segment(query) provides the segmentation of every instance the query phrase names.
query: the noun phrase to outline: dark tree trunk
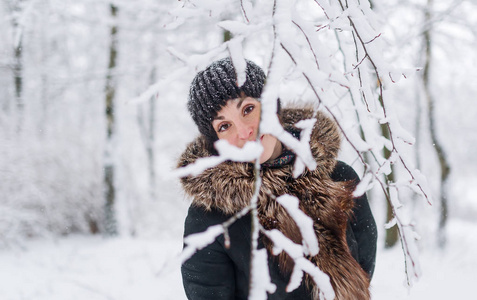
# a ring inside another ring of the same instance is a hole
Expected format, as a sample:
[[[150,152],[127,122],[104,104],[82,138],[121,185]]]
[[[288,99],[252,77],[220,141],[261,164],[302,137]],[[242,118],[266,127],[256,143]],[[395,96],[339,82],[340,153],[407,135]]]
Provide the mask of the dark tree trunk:
[[[433,0],[428,0],[427,9],[425,13],[425,24],[429,25],[423,33],[425,49],[425,61],[422,79],[423,81],[425,96],[427,104],[430,133],[431,139],[439,160],[440,172],[440,178],[441,182],[440,187],[440,203],[441,207],[439,219],[438,234],[438,243],[440,247],[444,247],[446,243],[445,227],[446,227],[448,212],[447,183],[450,172],[450,167],[444,149],[437,136],[434,114],[434,100],[431,92],[430,81],[430,71],[432,59],[432,40],[430,23],[431,25],[431,13]]]
[[[22,97],[23,87],[23,76],[22,78],[23,69],[22,60],[23,62],[22,53],[22,42],[20,41],[18,45],[15,46],[14,52],[14,56],[15,56],[13,69],[15,86],[15,91],[16,103],[19,115],[20,114],[21,114],[24,108],[24,105]]]
[[[12,22],[14,38],[13,45],[13,63],[12,67],[14,84],[15,88],[15,104],[17,120],[16,127],[17,132],[21,132],[23,126],[24,110],[23,87],[23,63],[24,59],[23,54],[23,37],[21,25],[19,22],[19,18],[21,17],[22,8],[20,0],[10,2],[10,9],[13,15]],[[9,103],[6,105],[9,106]]]
[[[393,226],[386,230],[385,243],[385,248],[389,248],[393,246],[397,243],[399,237],[398,234],[398,226]],[[390,202],[388,200],[387,204],[386,221],[389,222],[394,218],[394,214],[393,209]],[[395,174],[393,165],[391,165],[391,172],[389,175],[385,176],[385,180],[387,183],[395,181]],[[390,134],[389,129],[386,124],[382,124],[381,127],[382,134],[386,139],[390,139]],[[391,151],[384,147],[383,150],[384,158],[389,159],[391,155]],[[386,191],[388,195],[390,195],[389,188],[386,184]]]
[[[111,40],[110,43],[109,57],[108,74],[106,80],[106,96],[105,101],[106,106],[105,115],[106,113],[107,126],[106,145],[104,167],[104,185],[105,207],[104,226],[105,234],[110,236],[118,234],[115,210],[115,194],[116,194],[114,181],[115,173],[115,166],[113,158],[115,131],[114,103],[115,93],[115,81],[114,70],[116,66],[117,48],[117,26],[113,25],[111,28],[110,35]],[[117,13],[117,7],[110,5],[110,11],[113,21],[116,17]]]

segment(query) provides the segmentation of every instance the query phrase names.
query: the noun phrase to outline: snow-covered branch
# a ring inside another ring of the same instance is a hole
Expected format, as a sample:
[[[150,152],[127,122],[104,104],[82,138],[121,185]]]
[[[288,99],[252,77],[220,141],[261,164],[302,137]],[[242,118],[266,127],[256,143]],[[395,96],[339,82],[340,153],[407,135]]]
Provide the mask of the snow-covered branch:
[[[302,245],[296,244],[294,243],[279,231],[275,229],[269,231],[262,229],[262,231],[274,244],[274,255],[278,255],[280,252],[284,251],[293,259],[295,266],[289,283],[287,287],[288,292],[292,291],[298,287],[303,279],[303,272],[308,273],[313,279],[323,294],[325,300],[330,300],[335,298],[335,294],[330,282],[329,276],[324,273],[316,266],[305,257],[305,253],[307,252]]]
[[[262,153],[263,149],[262,145],[260,143],[253,141],[248,142],[241,148],[231,145],[225,140],[218,140],[214,145],[218,152],[218,156],[213,156],[199,159],[194,163],[184,167],[172,171],[172,175],[178,177],[184,177],[190,175],[197,175],[208,169],[228,160],[240,162],[252,162]]]

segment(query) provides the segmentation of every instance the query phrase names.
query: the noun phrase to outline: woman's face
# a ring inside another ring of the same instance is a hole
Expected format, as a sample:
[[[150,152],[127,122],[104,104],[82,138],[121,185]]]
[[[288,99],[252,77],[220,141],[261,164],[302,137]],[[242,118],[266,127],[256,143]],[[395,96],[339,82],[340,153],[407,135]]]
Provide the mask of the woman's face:
[[[225,106],[218,112],[217,117],[213,120],[212,125],[217,134],[218,138],[226,140],[231,144],[242,149],[246,142],[256,140],[260,121],[261,103],[253,98],[248,97],[244,99],[238,99],[228,100]],[[260,163],[273,159],[279,156],[282,150],[281,143],[273,136],[268,134],[260,135],[260,141],[264,149],[260,157]]]

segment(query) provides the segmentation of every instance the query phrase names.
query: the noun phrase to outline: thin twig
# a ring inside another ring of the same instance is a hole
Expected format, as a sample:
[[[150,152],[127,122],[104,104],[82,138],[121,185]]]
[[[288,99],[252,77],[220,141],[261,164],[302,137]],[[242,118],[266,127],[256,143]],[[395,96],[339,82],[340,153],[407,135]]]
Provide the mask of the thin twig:
[[[321,69],[320,68],[316,54],[312,46],[307,34],[304,31],[300,25],[294,21],[291,22],[296,25],[298,27],[305,37],[305,38],[314,57],[315,62],[317,66],[317,69]]]
[[[381,36],[381,33],[379,33],[379,34],[369,41],[364,43],[367,44],[368,44],[372,42],[377,39],[377,38]]]
[[[241,10],[245,19],[248,22],[246,23],[250,23],[249,18],[248,20],[247,14],[243,5],[243,0],[240,0]]]

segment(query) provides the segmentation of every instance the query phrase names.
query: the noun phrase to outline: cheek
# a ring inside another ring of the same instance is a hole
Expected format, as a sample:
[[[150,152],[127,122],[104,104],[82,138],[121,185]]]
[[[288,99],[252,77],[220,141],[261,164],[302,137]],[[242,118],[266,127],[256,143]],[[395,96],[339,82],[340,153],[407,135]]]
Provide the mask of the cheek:
[[[254,123],[255,127],[257,127],[258,129],[260,122],[260,113],[261,112],[257,111],[254,117]]]
[[[253,119],[249,122],[250,126],[252,126],[253,130],[253,140],[257,139],[256,138],[256,136],[259,130],[260,120],[260,115],[261,114],[257,113],[253,116]]]
[[[263,153],[269,155],[273,152],[275,145],[276,140],[274,137],[267,134],[268,135],[265,135],[262,141],[262,145],[264,149]]]
[[[219,139],[224,140],[225,140],[230,144],[237,147],[242,148],[246,141],[243,141],[237,138],[237,134],[230,132],[226,133],[228,134],[221,136],[223,137],[219,137]]]
[[[238,143],[237,139],[236,139],[232,137],[228,137],[225,139],[229,142],[228,143],[237,147],[241,147],[240,146]]]

